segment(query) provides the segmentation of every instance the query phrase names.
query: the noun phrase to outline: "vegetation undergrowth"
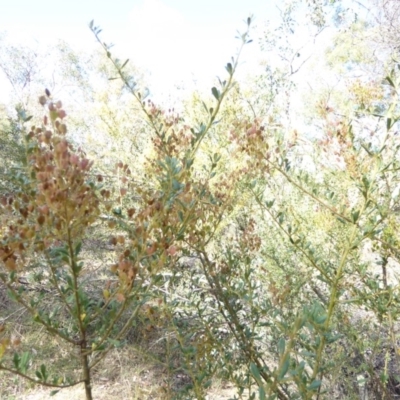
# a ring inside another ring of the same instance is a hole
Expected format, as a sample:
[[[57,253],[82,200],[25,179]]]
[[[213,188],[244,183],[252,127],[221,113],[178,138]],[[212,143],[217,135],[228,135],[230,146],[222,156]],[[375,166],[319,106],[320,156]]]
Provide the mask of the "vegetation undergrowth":
[[[171,109],[166,111],[149,100],[132,76],[125,72],[127,64],[113,57],[110,46],[100,39],[100,30],[91,23],[90,27],[106,54],[124,88],[133,96],[146,120],[145,132],[151,144],[139,175],[134,160],[99,166],[69,139],[64,106],[47,91],[38,100],[47,111],[41,124],[28,127],[31,118],[20,108],[16,124],[25,142],[21,160],[5,171],[1,201],[0,279],[9,299],[19,305],[14,311],[30,314],[39,336],[34,348],[45,348],[53,356],[32,348],[33,337],[24,342],[9,329],[6,314],[0,316],[0,370],[53,389],[53,394],[64,388],[83,384],[87,400],[93,399],[95,377],[108,369],[104,358],[130,352],[159,369],[163,379],[159,386],[161,398],[204,399],[217,378],[236,387],[233,399],[329,399],[338,393],[344,398],[359,398],[367,392],[375,398],[393,399],[400,394],[398,326],[400,300],[398,275],[399,143],[398,138],[400,65],[395,58],[378,91],[362,95],[353,87],[356,100],[354,112],[347,114],[330,106],[319,110],[320,133],[305,146],[295,131],[289,139],[274,116],[258,116],[254,107],[247,111],[234,79],[241,50],[249,41],[250,17],[236,58],[226,65],[227,78],[211,89],[212,100],[201,102],[196,121]]]

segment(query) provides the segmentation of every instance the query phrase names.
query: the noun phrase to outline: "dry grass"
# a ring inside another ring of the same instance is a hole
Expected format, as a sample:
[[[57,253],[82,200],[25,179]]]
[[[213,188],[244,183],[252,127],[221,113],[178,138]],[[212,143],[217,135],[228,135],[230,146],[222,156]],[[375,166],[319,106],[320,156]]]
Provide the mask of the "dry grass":
[[[115,350],[109,354],[102,367],[95,375],[93,385],[93,397],[97,400],[166,400],[173,399],[175,392],[172,390],[168,392],[166,383],[167,377],[164,371],[158,367],[147,363],[138,357],[129,345],[122,350]],[[32,384],[16,377],[0,372],[0,400],[85,400],[85,395],[83,385],[78,385],[74,387],[60,390],[56,395],[51,396],[52,389],[43,388]],[[233,387],[226,387],[223,383],[216,383],[210,390],[207,397],[208,400],[227,400],[233,398],[236,391]]]
[[[162,394],[152,393],[145,389],[131,390],[131,384],[126,385],[126,382],[119,382],[112,385],[108,385],[106,384],[97,386],[93,392],[95,400],[113,400],[117,399],[122,400],[134,400],[157,399],[162,400],[167,399]],[[76,388],[72,389],[67,389],[50,398],[49,391],[37,390],[25,395],[25,397],[18,397],[22,400],[85,400],[84,391],[80,388]],[[225,388],[227,389],[214,389],[210,391],[207,397],[207,400],[227,400],[233,398],[236,392],[234,389]]]
[[[122,348],[112,350],[94,373],[93,384],[93,395],[96,400],[126,399],[139,400],[164,400],[173,399],[177,389],[185,382],[185,377],[178,373],[169,377],[166,368],[145,355],[156,355],[164,352],[160,338],[163,334],[163,329],[154,329],[149,332],[145,327],[140,325],[128,335],[128,344]],[[60,371],[61,375],[67,361],[69,370],[75,369],[75,377],[79,372],[79,366],[76,357],[69,357],[68,349],[62,341],[48,335],[41,326],[33,323],[29,315],[17,304],[9,300],[3,287],[0,286],[0,320],[6,323],[7,333],[13,336],[17,336],[21,341],[18,351],[25,350],[36,353],[35,366],[45,363],[53,369],[49,372],[56,372]],[[16,376],[0,371],[0,400],[42,400],[46,399],[63,400],[85,400],[83,384],[60,390],[55,396],[49,396],[53,389],[43,388]],[[231,399],[236,392],[233,388],[225,387],[223,383],[217,382],[209,391],[208,400],[226,400]],[[76,362],[76,368],[72,367]]]

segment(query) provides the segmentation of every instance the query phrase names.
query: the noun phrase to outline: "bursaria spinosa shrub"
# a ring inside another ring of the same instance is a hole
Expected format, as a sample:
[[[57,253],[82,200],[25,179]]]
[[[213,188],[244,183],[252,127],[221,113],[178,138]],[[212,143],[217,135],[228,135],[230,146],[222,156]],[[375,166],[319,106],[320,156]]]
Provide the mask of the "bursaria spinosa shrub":
[[[30,312],[34,320],[70,348],[63,359],[52,361],[66,370],[56,374],[50,363],[37,363],[23,343],[16,343],[2,325],[0,352],[0,368],[45,385],[60,388],[84,382],[87,400],[92,398],[93,371],[113,348],[125,345],[124,339],[143,311],[158,328],[163,351],[149,356],[169,375],[162,394],[166,397],[205,399],[209,387],[216,376],[236,385],[237,396],[274,400],[329,398],[339,390],[352,395],[359,389],[359,376],[365,376],[375,395],[388,397],[399,387],[394,367],[399,353],[396,339],[400,302],[397,277],[391,273],[399,267],[398,237],[399,177],[398,98],[399,78],[395,68],[386,79],[385,96],[378,110],[359,109],[351,119],[326,109],[319,139],[310,139],[304,146],[296,132],[288,139],[281,125],[263,115],[256,115],[241,107],[240,118],[234,112],[237,98],[231,97],[238,58],[226,65],[227,78],[211,89],[210,100],[203,102],[201,116],[195,124],[173,110],[165,111],[140,92],[134,78],[123,69],[128,64],[113,57],[109,46],[100,39],[100,28],[90,26],[116,72],[139,106],[146,120],[150,146],[141,174],[147,181],[136,180],[133,166],[121,161],[106,174],[99,174],[83,152],[74,148],[67,139],[66,113],[48,92],[39,99],[47,112],[41,125],[24,130],[26,145],[25,162],[9,174],[13,189],[1,198],[2,238],[0,242],[1,279],[13,299]],[[109,265],[102,265],[102,280],[91,279],[92,270],[84,255],[86,245],[100,226],[106,230],[113,257]],[[41,285],[40,290],[26,291],[21,281],[25,279]],[[178,391],[173,386],[173,377],[184,376],[187,384]],[[367,313],[370,322],[356,323],[360,311]],[[241,49],[248,41],[248,30],[241,36]],[[219,123],[221,114],[226,116],[223,129]],[[377,258],[376,264],[366,259],[366,255]],[[312,168],[304,168],[303,156]],[[214,144],[225,142],[223,151]],[[372,347],[375,352],[368,357],[367,349]],[[21,114],[25,127],[30,121]],[[46,300],[51,296],[51,308]]]
[[[44,326],[49,333],[81,349],[81,360],[84,366],[86,384],[90,389],[87,345],[87,330],[92,318],[87,312],[87,296],[80,287],[83,264],[78,256],[87,230],[100,216],[100,205],[95,183],[90,181],[90,172],[92,164],[81,151],[76,151],[66,138],[67,127],[64,121],[66,114],[60,101],[51,102],[50,93],[46,90],[46,96],[41,96],[39,101],[48,110],[40,126],[33,126],[25,132],[26,151],[24,163],[13,170],[12,179],[15,190],[1,198],[1,216],[3,232],[0,248],[0,257],[3,267],[1,278],[8,289],[11,296],[31,313],[34,321]],[[1,369],[12,371],[29,379],[49,386],[62,387],[76,383],[72,377],[48,376],[46,365],[42,365],[33,378],[27,372],[31,356],[28,352],[15,353],[12,359],[13,366],[8,366],[9,340],[6,336],[1,343]],[[30,273],[32,282],[44,282],[51,287],[54,300],[50,310],[46,306],[44,292],[30,294],[18,287],[20,277]],[[71,324],[63,326],[62,321],[66,318]],[[27,124],[29,117],[20,123]]]
[[[173,110],[166,112],[141,96],[131,78],[124,75],[123,68],[126,64],[113,59],[106,45],[102,43],[118,74],[139,104],[149,123],[153,149],[145,167],[150,182],[144,184],[135,180],[128,165],[119,161],[112,172],[118,183],[107,187],[107,177],[94,172],[93,165],[82,150],[74,148],[67,136],[66,114],[60,101],[53,100],[48,90],[38,100],[47,112],[41,124],[28,128],[30,118],[23,113],[19,114],[25,140],[25,155],[23,163],[9,171],[14,189],[1,197],[2,238],[0,244],[1,280],[12,298],[30,313],[34,321],[70,349],[52,361],[47,360],[40,365],[26,345],[12,339],[6,327],[2,326],[0,349],[0,369],[56,389],[83,383],[87,399],[92,399],[92,372],[112,348],[121,346],[127,333],[137,319],[142,306],[151,299],[157,299],[157,304],[165,304],[164,318],[170,321],[176,348],[182,352],[183,366],[172,368],[185,370],[193,383],[192,388],[197,398],[202,398],[206,386],[201,377],[201,365],[191,363],[191,354],[186,351],[187,335],[176,329],[174,305],[160,295],[158,288],[165,283],[163,271],[174,270],[180,257],[204,250],[215,234],[218,226],[230,204],[230,184],[224,183],[223,188],[215,189],[212,184],[219,158],[215,152],[202,174],[195,174],[194,166],[202,143],[212,128],[224,99],[233,83],[233,75],[237,66],[237,59],[226,65],[228,79],[212,89],[215,104],[208,109],[208,120],[197,127],[189,127]],[[102,224],[109,230],[108,245],[113,247],[115,259],[112,265],[104,265],[103,278],[93,285],[90,266],[81,252],[94,229]],[[247,32],[241,36],[242,46],[248,41]],[[26,282],[36,285],[32,290],[26,290]],[[100,30],[91,26],[97,38]]]

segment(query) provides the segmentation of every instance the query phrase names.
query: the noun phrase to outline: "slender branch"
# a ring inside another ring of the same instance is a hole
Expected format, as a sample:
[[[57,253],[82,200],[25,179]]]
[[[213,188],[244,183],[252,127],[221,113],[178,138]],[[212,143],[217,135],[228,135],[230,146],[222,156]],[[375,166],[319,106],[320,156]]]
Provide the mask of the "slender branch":
[[[21,297],[9,283],[4,280],[3,276],[0,275],[0,277],[9,290],[13,293],[14,297],[18,303],[22,305],[33,317],[34,321],[39,323],[44,326],[46,330],[50,333],[60,337],[69,343],[75,345],[77,344],[76,340],[70,338],[64,334],[60,331],[48,324],[43,320],[37,312],[37,310],[30,306],[25,302],[23,301]]]
[[[283,170],[279,167],[277,166],[269,160],[265,158],[267,162],[277,170],[292,184],[306,194],[317,202],[322,206],[341,219],[351,224],[355,223],[349,218],[339,213],[332,207],[324,202],[312,193],[311,193],[306,189],[295,181]]]
[[[27,380],[40,385],[48,387],[57,388],[61,388],[59,389],[75,386],[81,383],[85,381],[83,380],[79,380],[75,382],[69,384],[63,385],[52,384],[47,382],[42,381],[38,381],[38,380],[27,375],[17,370],[16,370],[0,365],[0,370],[6,371],[12,373],[12,374],[20,376]]]

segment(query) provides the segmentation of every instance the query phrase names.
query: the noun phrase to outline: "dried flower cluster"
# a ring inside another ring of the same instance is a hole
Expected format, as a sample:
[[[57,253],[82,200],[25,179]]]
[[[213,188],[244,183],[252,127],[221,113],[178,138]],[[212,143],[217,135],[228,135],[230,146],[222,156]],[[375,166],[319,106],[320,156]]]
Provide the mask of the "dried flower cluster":
[[[54,105],[51,101],[48,108],[52,127],[48,128],[48,120],[45,116],[43,127],[32,126],[26,137],[27,144],[26,165],[15,174],[20,183],[20,189],[3,197],[1,201],[1,208],[2,222],[6,229],[0,245],[0,260],[8,270],[15,270],[24,267],[31,250],[45,252],[58,243],[64,243],[70,240],[79,241],[87,227],[95,221],[99,214],[99,203],[94,187],[89,181],[89,174],[92,164],[83,154],[74,150],[65,137],[67,129],[65,123],[61,122],[65,115],[65,111],[61,109],[61,101]],[[46,104],[46,99],[44,95],[39,99],[42,105]]]

